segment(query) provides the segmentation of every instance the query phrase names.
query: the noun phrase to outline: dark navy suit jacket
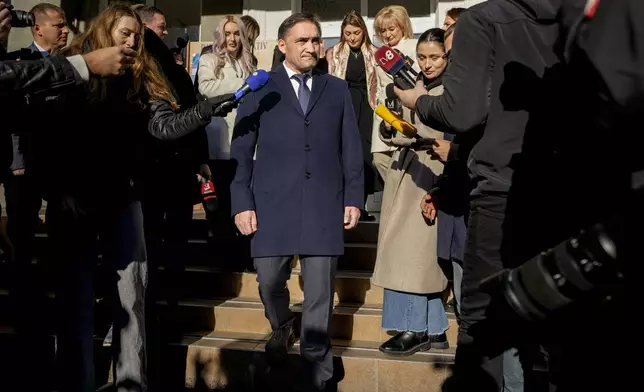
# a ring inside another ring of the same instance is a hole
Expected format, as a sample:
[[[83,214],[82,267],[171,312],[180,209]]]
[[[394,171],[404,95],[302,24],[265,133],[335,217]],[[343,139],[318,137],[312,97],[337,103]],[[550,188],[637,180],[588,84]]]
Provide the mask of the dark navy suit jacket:
[[[230,156],[237,164],[236,174],[231,186],[232,214],[255,209],[259,228],[252,238],[251,253],[253,257],[286,256],[291,255],[332,256],[344,254],[344,230],[343,219],[345,206],[363,207],[363,163],[361,142],[353,107],[346,81],[313,70],[312,90],[308,110],[303,112],[283,64],[271,71],[269,83],[260,90],[247,96],[238,109]],[[256,160],[252,160],[256,149]]]

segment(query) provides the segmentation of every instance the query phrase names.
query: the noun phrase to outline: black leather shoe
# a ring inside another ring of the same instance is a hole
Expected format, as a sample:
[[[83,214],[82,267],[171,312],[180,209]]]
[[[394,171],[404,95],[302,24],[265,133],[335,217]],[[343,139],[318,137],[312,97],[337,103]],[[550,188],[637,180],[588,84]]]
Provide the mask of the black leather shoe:
[[[449,347],[449,345],[445,334],[430,336],[423,332],[414,332],[406,331],[399,333],[381,345],[379,349],[382,352],[387,355],[394,356],[409,356],[419,351],[426,351],[431,348],[444,349]]]
[[[288,350],[294,342],[293,325],[289,324],[273,331],[270,338],[265,345],[265,351],[270,360],[282,360],[287,358]]]
[[[434,349],[448,349],[449,347],[449,343],[447,339],[446,333],[443,333],[439,335],[431,335],[429,336],[429,340],[431,344],[431,348]]]

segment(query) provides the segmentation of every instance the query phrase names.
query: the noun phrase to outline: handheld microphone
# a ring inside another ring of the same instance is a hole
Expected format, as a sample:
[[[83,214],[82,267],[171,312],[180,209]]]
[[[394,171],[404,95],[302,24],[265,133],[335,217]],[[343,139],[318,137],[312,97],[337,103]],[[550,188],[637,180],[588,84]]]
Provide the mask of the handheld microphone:
[[[413,66],[415,62],[408,56],[404,54],[400,51],[400,50],[396,49],[395,50],[403,59],[408,66],[411,73],[415,78],[418,78],[418,72],[416,72],[413,68]]]
[[[406,136],[410,138],[415,138],[417,134],[417,131],[415,127],[391,111],[383,105],[379,104],[375,109],[375,113],[380,117],[387,123],[391,125],[396,130]]]
[[[243,97],[250,92],[254,92],[260,89],[267,84],[269,79],[269,75],[266,71],[262,70],[258,70],[247,77],[243,86],[237,90],[234,94],[235,97],[234,102],[237,102]]]
[[[214,184],[209,180],[202,178],[201,183],[201,192],[203,205],[206,212],[211,213],[215,213],[218,208],[218,203],[217,196],[215,191]]]
[[[382,46],[375,53],[377,63],[382,69],[394,78],[394,82],[400,89],[405,90],[414,88],[417,76],[417,74],[399,53],[395,50],[387,46]]]
[[[386,97],[384,103],[385,107],[395,114],[402,116],[403,109],[402,104],[396,95],[393,88],[394,84],[392,83],[386,86]]]

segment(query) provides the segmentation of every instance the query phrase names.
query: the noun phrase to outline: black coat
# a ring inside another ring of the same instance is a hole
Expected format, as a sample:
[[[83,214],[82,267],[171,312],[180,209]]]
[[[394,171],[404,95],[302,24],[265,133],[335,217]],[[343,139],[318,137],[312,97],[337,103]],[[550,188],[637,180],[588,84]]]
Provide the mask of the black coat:
[[[45,93],[68,91],[83,82],[65,58],[56,56],[33,61],[0,61],[0,108],[12,107],[11,103],[17,100],[23,100],[26,94],[41,95]],[[12,121],[11,127],[6,120],[0,129],[0,178],[11,164],[13,157],[13,153],[11,133],[15,128],[13,124],[18,121]],[[0,57],[4,60],[6,53],[0,44]]]
[[[258,229],[251,242],[252,257],[299,255],[332,256],[344,254],[344,236],[343,219],[345,206],[359,207],[363,206],[363,161],[360,137],[347,83],[330,75],[313,72],[312,87],[308,110],[304,114],[283,65],[270,72],[269,83],[260,90],[247,96],[238,109],[230,157],[238,165],[231,188],[232,215],[248,210],[256,210]]]
[[[41,182],[44,199],[59,199],[64,196],[84,200],[86,205],[94,205],[126,203],[140,198],[140,189],[137,185],[146,174],[147,166],[143,160],[150,136],[163,141],[176,140],[201,129],[209,123],[212,109],[206,100],[177,114],[166,101],[149,102],[145,97],[132,101],[127,98],[131,78],[127,75],[108,80],[108,97],[100,100],[89,98],[84,86],[60,97],[58,111],[50,115],[61,120],[53,122],[47,132],[41,132],[34,136],[34,164],[32,168]]]
[[[207,136],[204,127],[180,139],[170,141],[149,137],[147,143],[146,159],[148,164],[160,164],[172,167],[180,167],[197,172],[198,165],[208,161],[208,149]],[[198,97],[190,76],[184,67],[176,64],[174,55],[161,39],[151,30],[145,28],[144,39],[146,49],[157,61],[178,103],[181,108],[190,108],[199,102]]]

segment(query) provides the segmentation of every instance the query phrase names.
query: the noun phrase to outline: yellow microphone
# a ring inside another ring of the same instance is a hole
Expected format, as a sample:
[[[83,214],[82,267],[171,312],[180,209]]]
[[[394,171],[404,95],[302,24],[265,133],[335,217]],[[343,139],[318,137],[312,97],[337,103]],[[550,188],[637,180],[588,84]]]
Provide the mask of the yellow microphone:
[[[382,104],[380,104],[375,108],[375,113],[380,117],[387,123],[391,125],[396,130],[409,138],[413,138],[417,136],[417,131],[415,127],[401,118],[401,117],[392,112],[388,109]]]

